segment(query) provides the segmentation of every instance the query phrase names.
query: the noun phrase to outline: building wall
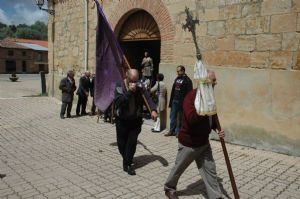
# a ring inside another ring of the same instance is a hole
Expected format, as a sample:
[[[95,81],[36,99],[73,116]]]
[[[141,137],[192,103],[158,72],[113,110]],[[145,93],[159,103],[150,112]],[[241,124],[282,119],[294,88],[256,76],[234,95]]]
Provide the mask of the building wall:
[[[114,1],[102,0],[102,7],[116,35],[122,23],[122,17],[136,9],[143,9],[150,13],[156,21],[161,32],[161,53],[160,72],[164,73],[169,96],[171,87],[176,74],[176,66],[182,64],[186,66],[188,75],[193,78],[193,66],[195,62],[195,47],[191,33],[182,29],[186,18],[185,9],[186,5],[193,15],[198,18],[200,22],[196,27],[197,42],[203,55],[203,59],[208,68],[215,70],[218,78],[218,85],[215,90],[220,120],[227,133],[227,141],[296,155],[300,155],[300,87],[300,50],[299,46],[300,30],[300,1],[286,0],[189,0],[186,1],[172,0],[130,0]],[[59,96],[58,83],[69,69],[74,69],[78,77],[84,70],[84,1],[68,0],[56,0],[54,7],[56,13],[55,17],[49,17],[49,60],[49,66],[54,74],[50,80],[51,91],[55,96]],[[93,1],[89,1],[88,8],[89,33],[88,40],[88,69],[94,72],[95,62],[95,44],[96,12]],[[48,7],[52,6],[51,0]]]
[[[35,51],[28,49],[14,49],[4,48],[0,47],[0,73],[6,73],[6,61],[15,61],[16,63],[16,73],[39,73],[39,66],[35,63],[38,59],[39,55],[39,53],[41,53],[41,60],[38,60],[45,65],[45,72],[48,72],[48,65],[46,64],[48,61],[48,52],[40,52]],[[23,62],[26,62],[26,71],[24,72],[23,69]],[[13,51],[13,55],[12,56],[8,55],[8,51]],[[25,55],[22,55],[24,51]]]

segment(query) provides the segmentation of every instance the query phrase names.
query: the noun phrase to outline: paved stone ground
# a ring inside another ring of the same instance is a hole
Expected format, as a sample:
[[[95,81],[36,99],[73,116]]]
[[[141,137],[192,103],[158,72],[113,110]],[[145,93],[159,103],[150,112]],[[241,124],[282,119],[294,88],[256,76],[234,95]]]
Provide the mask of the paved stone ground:
[[[88,116],[61,120],[59,116],[60,102],[54,98],[44,97],[21,97],[33,91],[23,86],[25,91],[21,89],[17,92],[12,92],[12,83],[2,86],[3,82],[0,75],[0,173],[7,173],[6,177],[0,180],[0,198],[99,198],[124,198],[133,199],[150,198],[157,199],[164,198],[163,185],[174,163],[177,147],[177,142],[175,138],[164,137],[162,133],[151,133],[149,125],[144,125],[140,136],[135,159],[137,176],[130,176],[122,171],[121,159],[116,146],[115,127],[111,124],[100,122],[96,123],[97,118]],[[227,144],[227,146],[240,195],[242,199],[247,198],[300,198],[300,158],[235,145]],[[204,185],[194,163],[192,164],[181,177],[178,187],[180,198],[207,198]],[[233,198],[232,192],[220,143],[216,141],[211,141],[220,181],[225,198]],[[40,84],[35,78],[32,85]],[[2,95],[7,94],[8,98]]]

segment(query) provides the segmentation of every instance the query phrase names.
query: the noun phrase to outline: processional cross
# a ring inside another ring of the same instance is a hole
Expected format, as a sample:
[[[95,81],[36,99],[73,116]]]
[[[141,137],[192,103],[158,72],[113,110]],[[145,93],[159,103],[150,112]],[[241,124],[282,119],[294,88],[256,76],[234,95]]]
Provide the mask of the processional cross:
[[[188,7],[186,7],[185,10],[186,15],[187,15],[186,19],[186,23],[181,25],[185,32],[187,28],[188,30],[188,31],[192,33],[192,35],[196,50],[196,56],[198,60],[201,60],[202,56],[201,57],[201,53],[196,40],[196,31],[195,33],[196,28],[196,24],[200,25],[199,24],[199,21],[196,16],[196,19],[193,19],[193,17],[191,13],[190,12]]]

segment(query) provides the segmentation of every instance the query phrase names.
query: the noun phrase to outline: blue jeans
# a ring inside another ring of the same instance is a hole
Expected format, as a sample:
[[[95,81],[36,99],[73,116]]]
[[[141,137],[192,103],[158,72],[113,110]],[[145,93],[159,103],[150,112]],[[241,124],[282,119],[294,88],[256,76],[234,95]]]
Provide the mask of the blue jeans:
[[[172,103],[170,117],[170,132],[171,132],[176,135],[179,133],[181,125],[182,113],[182,109],[179,104],[179,101],[175,100],[173,100]]]

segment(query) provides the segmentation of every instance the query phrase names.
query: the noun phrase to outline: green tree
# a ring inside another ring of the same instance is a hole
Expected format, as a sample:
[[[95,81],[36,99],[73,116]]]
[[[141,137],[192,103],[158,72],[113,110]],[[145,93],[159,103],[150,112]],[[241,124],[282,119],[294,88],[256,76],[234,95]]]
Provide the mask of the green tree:
[[[34,39],[41,40],[42,38],[42,36],[40,32],[34,29],[28,28],[18,28],[16,32],[16,37],[19,38],[30,39]]]
[[[0,40],[1,40],[7,37],[14,37],[14,33],[13,32],[10,28],[6,26],[6,27],[1,28],[0,31]]]
[[[14,25],[9,25],[9,27],[14,34],[17,30],[17,27]]]
[[[3,23],[0,22],[0,29],[3,29],[1,28],[7,27],[7,25]]]
[[[40,31],[41,36],[40,34],[40,39],[47,40],[48,34],[47,36],[48,30],[48,28],[46,24],[40,21],[36,21],[33,25],[29,26],[32,28],[30,29],[37,30],[39,33]]]
[[[47,40],[48,36],[47,37],[48,31],[48,29],[47,24],[44,23],[40,21],[36,21],[33,25],[29,26],[25,24],[13,25],[7,25],[0,22],[0,39],[3,39],[7,37],[14,37],[28,39]]]

